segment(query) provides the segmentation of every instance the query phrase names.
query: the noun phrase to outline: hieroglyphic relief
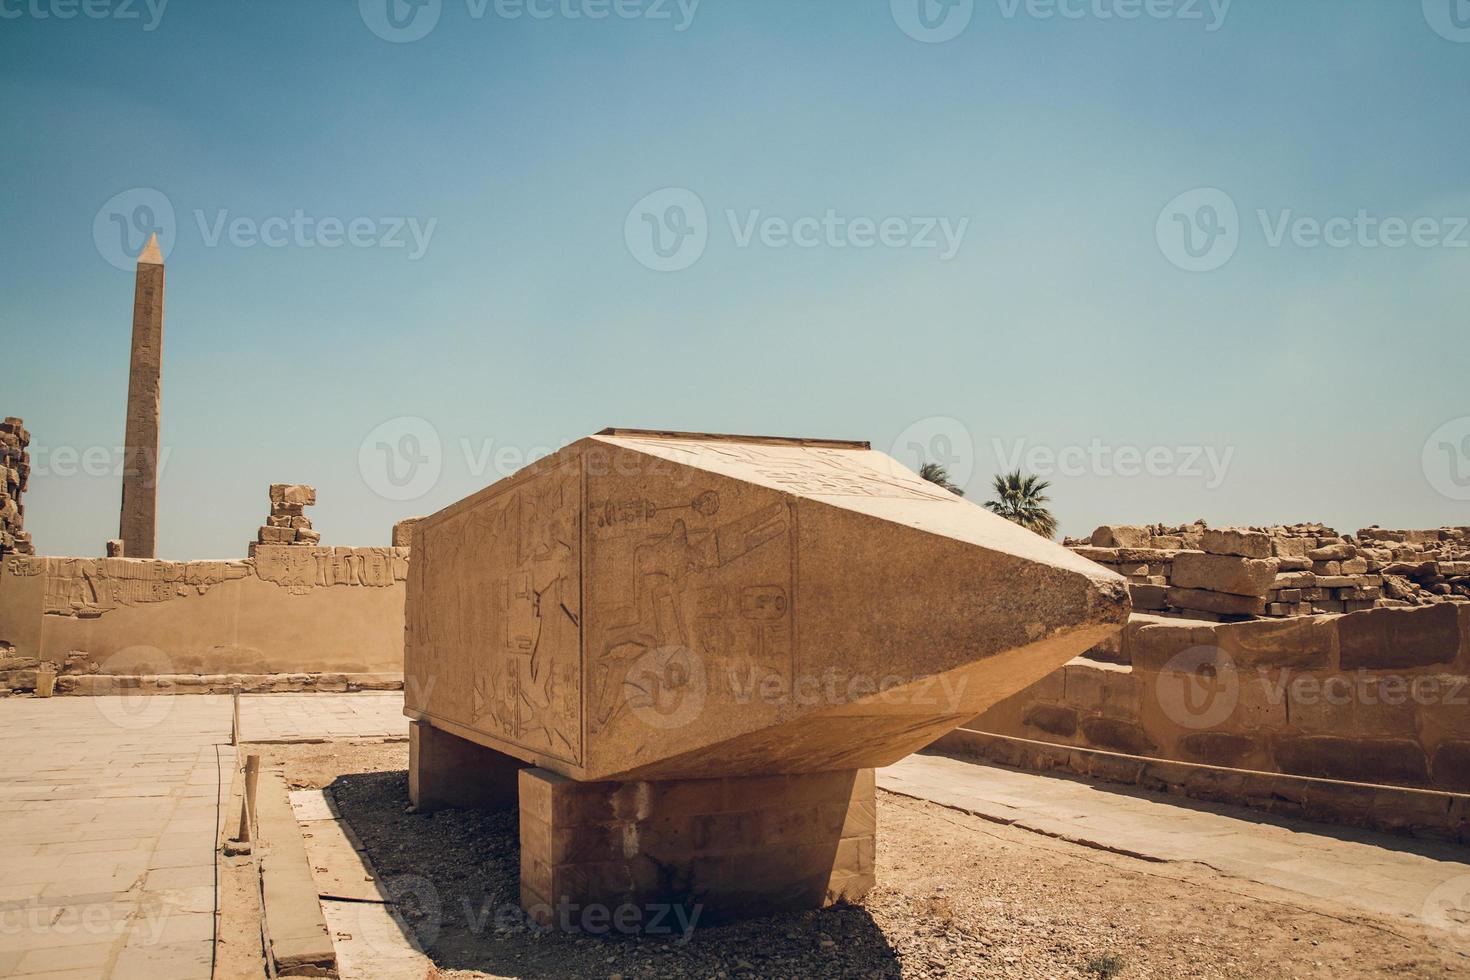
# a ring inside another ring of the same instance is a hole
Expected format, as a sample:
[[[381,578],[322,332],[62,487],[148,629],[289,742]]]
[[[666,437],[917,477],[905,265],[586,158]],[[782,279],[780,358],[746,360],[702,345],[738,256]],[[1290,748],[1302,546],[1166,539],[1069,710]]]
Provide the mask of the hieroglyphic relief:
[[[788,492],[811,495],[884,497],[954,501],[954,495],[935,487],[912,474],[898,472],[897,464],[878,453],[819,447],[797,447],[734,442],[685,442],[624,437],[626,442],[643,445],[652,450],[686,455],[691,463],[719,467],[722,463],[743,469],[749,467],[749,475]]]
[[[690,482],[680,479],[589,480],[589,575],[599,588],[588,597],[592,607],[587,639],[589,736],[614,727],[632,710],[659,711],[663,700],[678,701],[691,669],[703,673],[706,692],[725,689],[727,678],[790,680],[794,643],[794,518],[790,503],[770,490],[707,477]]]
[[[294,594],[302,594],[316,588],[340,585],[376,587],[387,587],[407,578],[408,548],[308,548],[297,545],[283,546],[257,546],[254,562],[260,578],[286,588]]]
[[[43,576],[43,613],[56,615],[97,616],[121,606],[165,601],[193,594],[202,594],[214,585],[251,575],[249,563],[220,561],[180,562],[107,558],[103,559],[49,557],[31,560],[41,567]]]
[[[465,688],[434,692],[430,713],[448,712],[448,717],[517,746],[575,763],[581,760],[580,562],[581,471],[574,463],[520,483],[425,528],[427,563],[418,569],[419,592],[428,608],[410,621],[410,662],[416,683],[429,684],[437,670]],[[456,668],[468,664],[467,676]]]

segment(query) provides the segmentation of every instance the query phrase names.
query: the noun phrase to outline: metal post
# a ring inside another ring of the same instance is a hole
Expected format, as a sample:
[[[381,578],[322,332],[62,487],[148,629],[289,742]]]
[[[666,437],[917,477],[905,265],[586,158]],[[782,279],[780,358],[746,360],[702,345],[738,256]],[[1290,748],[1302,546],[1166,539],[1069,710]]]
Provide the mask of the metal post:
[[[242,806],[239,831],[237,841],[248,842],[252,841],[251,832],[255,814],[256,787],[259,769],[259,755],[248,755],[245,766],[244,792],[242,796]]]

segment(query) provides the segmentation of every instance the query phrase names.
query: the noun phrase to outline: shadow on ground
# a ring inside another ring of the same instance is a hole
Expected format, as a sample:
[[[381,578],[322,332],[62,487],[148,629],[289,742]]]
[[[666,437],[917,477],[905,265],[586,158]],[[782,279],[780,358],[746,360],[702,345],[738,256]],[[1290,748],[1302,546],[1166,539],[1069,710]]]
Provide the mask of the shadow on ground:
[[[519,910],[519,830],[516,813],[449,810],[428,814],[410,814],[406,771],[342,774],[330,786],[339,808],[365,847],[385,891],[414,930],[422,947],[441,970],[479,971],[497,976],[541,978],[576,976],[673,977],[710,977],[718,975],[900,977],[896,952],[866,910],[853,905],[781,915],[707,928],[682,909],[667,915],[660,934],[626,935],[610,930],[599,935],[571,935],[535,929]]]

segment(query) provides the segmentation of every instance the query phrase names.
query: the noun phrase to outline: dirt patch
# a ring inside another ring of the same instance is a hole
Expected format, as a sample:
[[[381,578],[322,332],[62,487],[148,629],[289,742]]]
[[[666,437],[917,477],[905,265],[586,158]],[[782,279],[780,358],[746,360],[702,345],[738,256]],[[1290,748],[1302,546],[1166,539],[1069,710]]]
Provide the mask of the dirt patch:
[[[1147,863],[1054,840],[919,801],[879,792],[878,885],[863,904],[682,931],[660,936],[572,936],[533,930],[518,911],[518,846],[515,814],[466,811],[408,812],[405,744],[259,746],[268,763],[282,766],[294,787],[331,787],[343,813],[363,842],[383,881],[444,977],[766,977],[1189,978],[1290,977],[1338,980],[1356,977],[1463,977],[1470,974],[1470,959],[1436,948],[1434,936],[1419,927],[1348,911],[1304,907],[1284,893],[1184,866]]]

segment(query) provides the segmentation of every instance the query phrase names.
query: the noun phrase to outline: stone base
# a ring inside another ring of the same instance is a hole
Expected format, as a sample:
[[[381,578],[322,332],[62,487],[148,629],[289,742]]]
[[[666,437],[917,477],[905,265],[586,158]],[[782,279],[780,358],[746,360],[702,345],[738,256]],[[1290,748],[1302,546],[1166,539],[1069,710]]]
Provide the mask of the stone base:
[[[425,721],[409,721],[409,791],[412,804],[419,812],[446,808],[487,809],[514,809],[517,804],[518,790],[517,775],[528,763],[435,728]]]
[[[794,909],[814,908],[863,897],[874,884],[875,822],[873,769],[800,775],[646,782],[578,782],[536,767],[520,771],[521,905],[536,922],[553,929],[590,931],[685,931],[697,925]]]

